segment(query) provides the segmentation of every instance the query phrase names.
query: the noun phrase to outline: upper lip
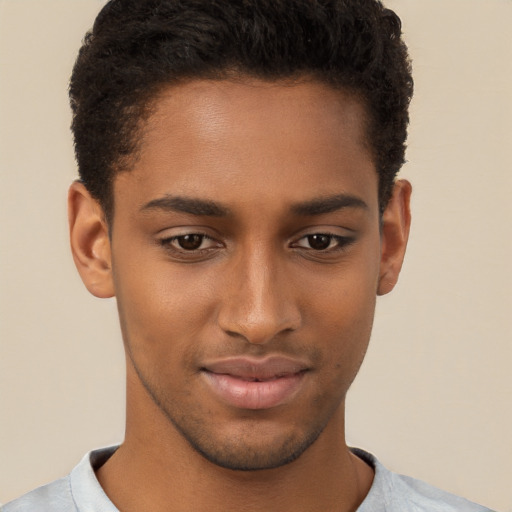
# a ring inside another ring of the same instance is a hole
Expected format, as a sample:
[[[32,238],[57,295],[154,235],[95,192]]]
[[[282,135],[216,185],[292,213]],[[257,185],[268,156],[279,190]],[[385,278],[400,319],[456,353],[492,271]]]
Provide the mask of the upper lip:
[[[295,374],[306,371],[309,367],[302,361],[284,356],[268,356],[264,358],[234,357],[215,360],[203,365],[202,370],[218,374],[224,374],[247,380],[268,380]]]

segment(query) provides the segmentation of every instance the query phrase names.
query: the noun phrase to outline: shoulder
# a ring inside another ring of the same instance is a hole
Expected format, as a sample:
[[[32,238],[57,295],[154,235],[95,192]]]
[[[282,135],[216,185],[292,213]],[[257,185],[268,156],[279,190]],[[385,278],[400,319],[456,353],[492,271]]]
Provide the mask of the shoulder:
[[[41,512],[75,512],[77,509],[74,504],[71,492],[69,476],[60,479],[36,489],[7,504],[2,508],[2,512],[32,512],[36,511]]]
[[[487,508],[469,501],[466,499],[442,490],[427,483],[407,476],[391,473],[391,475],[397,495],[396,498],[397,502],[401,504],[406,502],[410,504],[410,510],[419,512],[428,511],[458,512],[492,512]]]
[[[360,449],[351,449],[355,454],[373,467],[375,471],[374,481],[369,493],[357,512],[397,512],[405,510],[409,512],[492,512],[491,510],[460,497],[442,490],[420,480],[392,472],[384,467],[374,456]]]
[[[116,451],[117,445],[90,452],[84,456],[80,463],[65,477],[38,488],[7,504],[2,508],[0,512],[70,512],[89,511],[118,512],[117,508],[113,505],[104,492],[95,476],[95,470],[103,464]]]

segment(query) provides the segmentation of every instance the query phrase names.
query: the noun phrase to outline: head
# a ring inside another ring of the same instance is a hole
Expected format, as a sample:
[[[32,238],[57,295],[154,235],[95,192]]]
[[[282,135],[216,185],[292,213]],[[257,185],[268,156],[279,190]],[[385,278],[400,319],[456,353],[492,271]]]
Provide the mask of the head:
[[[366,142],[372,154],[379,179],[379,203],[382,212],[390,197],[395,176],[404,161],[408,108],[412,93],[412,81],[406,47],[401,38],[401,24],[398,17],[376,0],[251,0],[240,2],[217,0],[196,0],[185,2],[174,0],[110,0],[100,13],[91,32],[87,34],[72,75],[70,89],[76,153],[81,181],[101,205],[109,223],[115,208],[111,186],[117,174],[131,170],[137,158],[145,122],[160,91],[171,85],[202,78],[218,80],[240,77],[291,83],[307,78],[352,93],[363,103]]]
[[[144,439],[145,449],[200,458],[231,469],[257,470],[280,467],[306,453],[326,454],[343,436],[345,395],[361,364],[370,337],[376,295],[390,292],[398,278],[409,229],[409,184],[393,180],[403,160],[411,81],[398,18],[376,1],[232,1],[117,0],[107,3],[80,53],[71,84],[77,154],[82,182],[73,185],[69,196],[71,240],[75,262],[88,289],[98,297],[116,296],[127,357],[128,387],[127,439]]]

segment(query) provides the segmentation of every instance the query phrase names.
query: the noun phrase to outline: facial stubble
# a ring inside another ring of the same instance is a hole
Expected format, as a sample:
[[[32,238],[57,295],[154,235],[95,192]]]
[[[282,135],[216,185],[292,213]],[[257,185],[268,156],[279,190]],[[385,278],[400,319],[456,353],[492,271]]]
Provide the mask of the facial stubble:
[[[214,465],[234,471],[259,471],[277,468],[288,464],[296,460],[316,442],[337,410],[344,407],[346,393],[340,393],[339,400],[326,407],[327,402],[321,394],[314,401],[307,416],[309,420],[306,426],[299,432],[292,431],[287,432],[284,426],[275,438],[255,446],[253,440],[260,426],[268,420],[266,411],[245,411],[244,428],[240,428],[240,434],[236,436],[228,434],[222,436],[222,426],[218,424],[218,418],[211,411],[191,410],[184,410],[168,392],[155,383],[156,379],[152,378],[151,374],[144,374],[134,360],[131,350],[127,347],[130,362],[147,395],[176,432],[180,435],[193,450]],[[356,375],[343,388],[348,389]],[[210,432],[220,432],[221,436],[212,436]],[[358,370],[364,357],[363,353],[357,367]]]

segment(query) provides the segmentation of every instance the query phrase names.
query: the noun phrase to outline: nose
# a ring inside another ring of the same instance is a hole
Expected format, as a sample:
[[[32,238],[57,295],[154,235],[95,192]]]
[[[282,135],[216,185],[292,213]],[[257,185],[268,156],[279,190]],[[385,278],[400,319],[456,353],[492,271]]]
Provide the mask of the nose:
[[[271,251],[266,251],[260,248],[255,248],[237,256],[236,261],[231,260],[224,284],[224,293],[218,317],[219,326],[230,336],[241,337],[252,344],[264,344],[284,333],[297,330],[301,324],[301,313],[295,298],[293,282],[288,279],[282,265],[278,264],[272,256]]]

